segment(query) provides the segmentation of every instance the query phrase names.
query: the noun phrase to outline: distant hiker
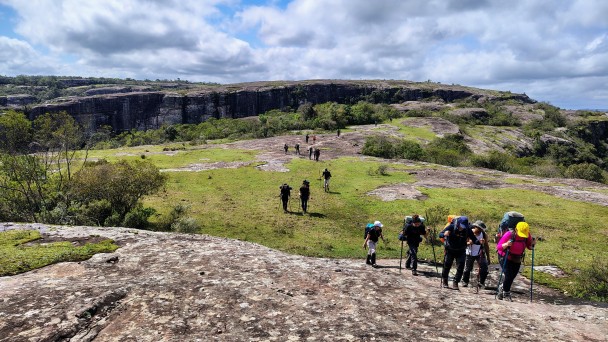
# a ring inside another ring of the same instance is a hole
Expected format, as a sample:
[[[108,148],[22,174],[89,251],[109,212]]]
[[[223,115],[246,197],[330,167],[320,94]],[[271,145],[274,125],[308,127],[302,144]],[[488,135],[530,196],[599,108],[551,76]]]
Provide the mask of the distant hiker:
[[[477,243],[477,239],[471,230],[467,216],[460,216],[453,219],[451,223],[445,227],[443,231],[439,234],[439,238],[444,239],[445,252],[442,276],[442,287],[448,287],[448,279],[450,270],[453,262],[456,260],[457,266],[457,270],[453,280],[453,288],[458,290],[458,284],[462,277],[464,269],[466,256],[465,252],[467,245],[467,239],[470,239],[473,243]]]
[[[337,137],[341,136],[340,135],[340,129],[337,129]]]
[[[321,152],[319,148],[316,148],[314,151],[314,155],[315,161],[319,161],[320,154]]]
[[[280,196],[282,203],[284,212],[287,212],[287,206],[290,196],[290,191],[293,189],[286,183],[284,183],[284,184],[280,186]]]
[[[322,176],[324,180],[324,188],[326,192],[329,192],[329,187],[330,179],[332,176],[329,170],[327,168],[323,171]]]
[[[309,150],[309,160],[313,159],[312,158],[313,152],[313,148],[311,145],[308,150]]]
[[[422,236],[426,237],[427,233],[426,228],[422,220],[418,214],[414,214],[411,221],[405,225],[403,231],[403,235],[408,246],[408,256],[406,262],[406,269],[412,269],[412,275],[418,275],[417,270],[417,265],[418,261],[417,254],[420,242],[422,241]]]
[[[466,254],[465,268],[463,276],[463,287],[467,287],[469,282],[471,272],[475,261],[477,261],[479,268],[479,281],[478,286],[485,289],[485,281],[488,275],[488,265],[490,262],[490,255],[488,241],[488,237],[485,231],[486,226],[483,221],[478,220],[471,225],[473,232],[479,242],[475,244],[469,239],[467,243]]]
[[[308,201],[310,197],[310,191],[309,182],[310,181],[304,180],[302,185],[299,190],[299,194],[301,202],[301,206],[304,213],[308,212],[307,211],[307,207]]]
[[[306,134],[305,137],[305,141],[308,145],[309,139],[309,134]]]
[[[313,144],[316,143],[316,135],[313,135],[312,139],[313,137]]]
[[[296,154],[299,155],[300,155],[300,146],[297,142],[295,146],[295,148]]]
[[[507,231],[501,238],[496,247],[496,249],[501,259],[501,265],[503,266],[504,276],[504,281],[499,285],[498,292],[498,299],[506,299],[512,302],[510,291],[513,282],[519,271],[523,256],[526,248],[531,250],[534,246],[534,242],[531,235],[528,223],[524,222],[519,222],[513,231]],[[504,260],[505,256],[507,260]]]
[[[363,246],[364,249],[368,248],[366,263],[376,267],[376,246],[378,242],[379,238],[380,238],[385,242],[382,231],[383,224],[379,221],[374,221],[374,229],[369,230]]]
[[[289,148],[287,144],[288,143],[285,143],[284,148],[285,154],[289,153],[288,152],[288,148]]]

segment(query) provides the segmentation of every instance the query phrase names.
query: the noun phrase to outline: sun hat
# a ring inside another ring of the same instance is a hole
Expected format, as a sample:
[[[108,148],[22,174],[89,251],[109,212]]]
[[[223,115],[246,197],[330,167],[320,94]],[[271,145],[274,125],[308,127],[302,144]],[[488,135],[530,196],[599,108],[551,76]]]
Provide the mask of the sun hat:
[[[383,226],[383,224],[379,221],[375,221],[374,223],[374,227],[375,226],[382,228]]]
[[[472,225],[474,227],[478,227],[484,230],[486,230],[486,226],[484,222],[480,220],[475,221]]]
[[[519,222],[516,226],[515,230],[516,230],[518,238],[519,237],[524,238],[528,238],[529,234],[529,227],[528,223],[524,222]]]

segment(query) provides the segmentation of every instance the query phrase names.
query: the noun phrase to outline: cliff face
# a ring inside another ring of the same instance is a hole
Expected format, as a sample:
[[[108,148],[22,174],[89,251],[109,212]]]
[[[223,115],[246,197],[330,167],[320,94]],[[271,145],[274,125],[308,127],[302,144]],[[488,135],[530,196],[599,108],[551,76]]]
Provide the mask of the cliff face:
[[[458,86],[427,87],[417,86],[411,83],[400,83],[390,84],[378,82],[365,83],[320,81],[316,83],[307,83],[287,82],[277,86],[256,83],[220,87],[189,93],[184,95],[171,92],[139,92],[71,98],[61,103],[40,105],[32,108],[28,113],[30,120],[46,112],[66,111],[87,127],[94,129],[103,125],[109,125],[117,131],[157,128],[164,124],[199,123],[211,118],[240,118],[258,115],[274,109],[295,108],[306,102],[317,104],[328,102],[347,103],[355,103],[362,100],[378,103],[392,103],[435,98],[448,103],[459,99],[489,97],[480,89],[478,93]],[[527,103],[535,102],[524,95],[514,94],[510,97]]]

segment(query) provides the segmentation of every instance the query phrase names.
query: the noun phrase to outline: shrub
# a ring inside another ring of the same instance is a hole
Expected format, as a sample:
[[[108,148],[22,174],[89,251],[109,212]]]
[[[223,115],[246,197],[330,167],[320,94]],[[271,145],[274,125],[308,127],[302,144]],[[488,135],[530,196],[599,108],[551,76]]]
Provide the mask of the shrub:
[[[139,204],[126,214],[123,220],[122,225],[124,227],[143,229],[147,227],[148,223],[148,219],[156,212],[155,209],[148,207],[144,207],[140,204]]]
[[[199,232],[201,228],[200,223],[196,219],[189,217],[183,217],[176,220],[171,226],[171,230],[176,232],[193,234]]]
[[[577,277],[575,288],[574,295],[578,297],[587,298],[598,301],[607,302],[608,300],[608,261],[605,260],[595,256],[590,266],[581,270]]]
[[[505,172],[511,172],[514,161],[514,157],[507,153],[503,153],[493,150],[489,154],[485,155],[473,155],[470,159],[472,165],[478,167],[493,169]]]
[[[373,156],[388,159],[395,158],[395,145],[399,142],[395,139],[384,136],[371,136],[366,139],[362,152],[365,155]]]
[[[576,178],[583,179],[591,181],[603,183],[605,181],[602,169],[598,166],[594,164],[583,163],[581,164],[577,164],[571,165],[567,168],[565,172],[565,176],[569,178]]]
[[[400,158],[412,160],[424,160],[424,151],[420,144],[414,141],[402,140],[395,148],[395,155]]]

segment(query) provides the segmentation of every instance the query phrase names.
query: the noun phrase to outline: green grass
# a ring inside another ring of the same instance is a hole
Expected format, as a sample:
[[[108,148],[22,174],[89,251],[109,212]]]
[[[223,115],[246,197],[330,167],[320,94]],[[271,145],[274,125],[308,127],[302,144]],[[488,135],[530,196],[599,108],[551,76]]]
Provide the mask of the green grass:
[[[400,244],[397,238],[404,216],[441,206],[449,209],[451,214],[468,214],[472,220],[485,220],[492,236],[505,211],[516,210],[524,213],[534,236],[542,236],[544,240],[538,242],[535,258],[536,265],[554,265],[565,271],[568,277],[556,278],[543,274],[535,275],[536,281],[567,291],[571,287],[578,270],[589,266],[593,256],[608,259],[604,239],[608,234],[604,219],[608,216],[608,207],[564,199],[535,191],[514,189],[495,189],[491,190],[419,188],[429,198],[425,201],[411,200],[384,201],[366,193],[379,187],[394,184],[415,182],[415,176],[408,173],[421,168],[369,158],[346,157],[328,161],[314,162],[307,159],[294,159],[286,165],[290,172],[269,172],[256,169],[257,162],[247,166],[234,169],[218,169],[199,172],[167,172],[169,179],[165,192],[145,198],[145,205],[155,207],[159,216],[151,218],[154,224],[177,203],[190,205],[190,215],[201,223],[201,233],[250,241],[291,253],[312,256],[346,258],[363,258],[363,230],[366,223],[381,220],[385,225],[384,232],[387,242],[378,247],[379,258],[399,258]],[[173,156],[153,155],[146,158],[161,168],[173,168],[198,163],[221,161],[254,161],[257,152],[206,146],[207,148],[189,147]],[[112,160],[137,158],[138,148],[107,151],[92,151],[91,156]],[[309,214],[302,214],[297,197],[298,189],[304,179],[311,181],[311,196]],[[279,186],[287,182],[294,188],[290,206],[292,213],[284,214],[280,206]],[[332,173],[331,193],[323,193],[320,172],[327,167]],[[430,245],[422,243],[419,254],[420,258],[433,260],[433,253]],[[381,164],[388,164],[388,175],[370,175],[368,171],[377,169]],[[547,184],[511,178],[505,181],[512,184],[529,183],[543,185]],[[150,151],[162,151],[162,147],[145,147]],[[135,156],[120,155],[130,150]],[[432,227],[438,232],[443,226]],[[441,246],[435,252],[441,256]]]
[[[0,261],[0,276],[6,276],[18,274],[59,262],[70,261],[80,261],[85,260],[98,253],[113,252],[119,247],[114,244],[112,240],[105,240],[98,243],[88,243],[83,246],[75,247],[69,241],[61,242],[56,242],[43,245],[34,244],[29,246],[23,245],[28,242],[35,241],[41,237],[39,232],[35,230],[12,230],[4,232],[0,232]]]
[[[404,139],[408,140],[421,141],[430,141],[436,138],[436,134],[432,131],[430,125],[428,128],[424,127],[414,127],[405,125],[400,122],[407,122],[408,120],[412,120],[415,118],[399,118],[392,121],[393,122],[386,121],[383,123],[392,125],[398,127],[399,129],[398,131],[404,135]]]

